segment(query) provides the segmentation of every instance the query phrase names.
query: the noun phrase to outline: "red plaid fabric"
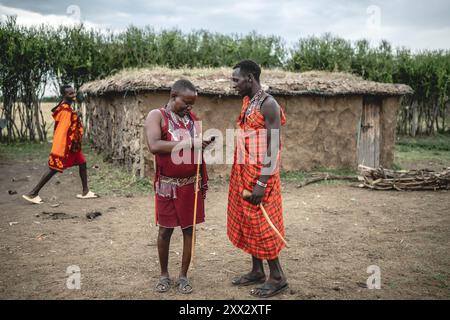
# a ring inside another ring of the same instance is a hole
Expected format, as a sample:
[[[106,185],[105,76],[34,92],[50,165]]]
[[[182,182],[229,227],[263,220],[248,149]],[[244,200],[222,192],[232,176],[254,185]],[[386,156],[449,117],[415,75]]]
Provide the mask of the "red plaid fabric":
[[[252,191],[255,184],[261,173],[263,156],[266,150],[265,134],[260,134],[260,131],[264,132],[265,126],[264,117],[258,108],[254,108],[250,114],[246,116],[245,113],[250,103],[249,97],[245,97],[238,123],[244,134],[251,132],[261,136],[256,139],[244,138],[243,150],[245,162],[241,164],[237,163],[238,149],[238,143],[235,150],[235,158],[231,173],[228,200],[227,234],[231,242],[237,247],[259,259],[272,260],[278,257],[279,253],[283,248],[284,244],[269,225],[259,207],[251,204],[242,198],[242,193],[244,189]],[[262,202],[271,220],[279,232],[284,236],[284,228],[282,212],[282,204],[280,178],[278,170],[268,181],[264,197]],[[250,150],[256,150],[257,162],[251,162]],[[284,113],[281,109],[281,122],[283,126],[286,121]]]

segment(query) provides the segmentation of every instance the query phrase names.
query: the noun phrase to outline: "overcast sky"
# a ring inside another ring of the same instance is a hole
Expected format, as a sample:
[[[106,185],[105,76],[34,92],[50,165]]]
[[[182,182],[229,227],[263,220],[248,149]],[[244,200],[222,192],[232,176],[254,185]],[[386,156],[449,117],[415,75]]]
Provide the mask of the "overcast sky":
[[[450,0],[382,0],[378,1],[334,0],[204,0],[187,1],[169,0],[163,1],[143,0],[133,1],[87,0],[77,1],[55,0],[42,1],[24,0],[0,0],[0,19],[5,19],[5,15],[17,15],[18,23],[28,25],[46,23],[53,25],[70,24],[76,21],[83,21],[88,27],[123,31],[128,25],[143,26],[150,25],[156,30],[177,28],[185,32],[201,29],[228,34],[231,33],[246,34],[254,30],[263,35],[276,35],[285,39],[288,45],[292,45],[297,39],[311,35],[319,36],[327,32],[352,40],[367,38],[375,44],[381,39],[386,39],[396,46],[405,46],[415,50],[426,49],[450,49]]]

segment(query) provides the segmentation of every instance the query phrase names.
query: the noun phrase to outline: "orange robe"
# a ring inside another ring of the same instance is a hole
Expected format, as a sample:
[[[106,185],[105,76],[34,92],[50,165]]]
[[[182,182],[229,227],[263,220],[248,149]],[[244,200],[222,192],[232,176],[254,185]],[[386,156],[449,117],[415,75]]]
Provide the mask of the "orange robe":
[[[260,177],[266,148],[266,136],[262,133],[259,139],[251,141],[248,137],[244,139],[242,151],[245,159],[239,163],[238,159],[239,142],[236,146],[234,163],[231,172],[229,191],[227,222],[227,235],[233,245],[259,259],[272,260],[277,258],[284,244],[267,222],[259,207],[248,202],[241,197],[244,189],[252,191],[256,181]],[[282,210],[282,202],[279,170],[269,178],[262,202],[271,220],[279,232],[284,236],[284,228]],[[245,115],[250,103],[249,98],[245,96],[238,124],[243,133],[253,132],[258,135],[265,127],[264,117],[258,108],[254,108],[249,115]],[[285,114],[281,109],[281,125],[285,124]],[[252,150],[256,150],[256,158],[251,156]]]
[[[81,122],[76,112],[71,107],[69,104],[63,101],[54,109],[53,116],[55,123],[53,141],[52,147],[48,162],[49,167],[53,169],[61,172],[65,169],[74,165],[78,165],[86,162],[82,153],[81,148],[83,129]]]

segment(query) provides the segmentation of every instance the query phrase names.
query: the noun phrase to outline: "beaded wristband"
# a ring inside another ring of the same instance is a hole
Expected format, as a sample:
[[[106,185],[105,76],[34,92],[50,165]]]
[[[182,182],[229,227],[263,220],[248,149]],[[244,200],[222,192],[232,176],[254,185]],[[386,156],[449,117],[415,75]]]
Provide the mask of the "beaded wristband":
[[[256,184],[264,188],[268,187],[267,186],[267,184],[265,183],[263,183],[258,180],[257,179]]]

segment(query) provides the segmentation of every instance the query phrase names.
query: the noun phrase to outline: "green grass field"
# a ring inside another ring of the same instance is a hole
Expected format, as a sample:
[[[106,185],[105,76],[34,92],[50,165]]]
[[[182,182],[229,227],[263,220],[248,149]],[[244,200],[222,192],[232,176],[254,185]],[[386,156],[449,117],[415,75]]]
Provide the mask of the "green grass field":
[[[400,137],[397,142],[395,148],[395,169],[409,169],[410,166],[416,163],[422,166],[426,166],[432,164],[435,166],[450,167],[450,135],[435,135],[437,136],[425,137]]]

